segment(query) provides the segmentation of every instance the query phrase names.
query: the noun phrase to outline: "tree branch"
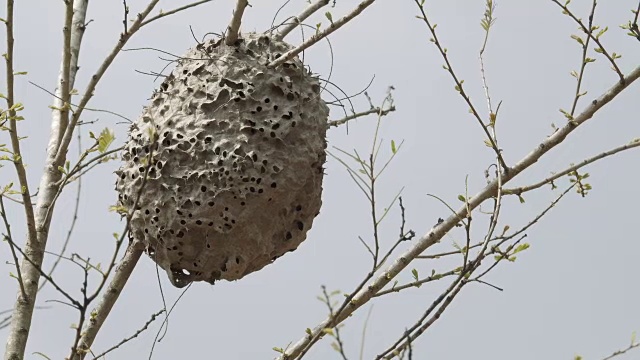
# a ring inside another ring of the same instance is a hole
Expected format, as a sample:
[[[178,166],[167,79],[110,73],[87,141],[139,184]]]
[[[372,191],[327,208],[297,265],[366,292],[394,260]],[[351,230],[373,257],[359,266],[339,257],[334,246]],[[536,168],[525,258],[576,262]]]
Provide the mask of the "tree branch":
[[[396,110],[396,106],[392,106],[386,109],[383,109],[379,107],[375,107],[368,110],[350,115],[338,120],[333,120],[328,122],[328,127],[337,127],[341,125],[345,124],[350,121],[367,115],[374,114],[379,114],[379,116],[384,116],[391,112]]]
[[[324,336],[323,329],[333,327],[345,320],[355,311],[370,300],[379,291],[400,273],[414,259],[428,248],[437,242],[472,211],[485,201],[495,196],[500,179],[495,179],[473,197],[453,215],[434,227],[417,241],[412,247],[398,257],[391,266],[366,287],[357,293],[341,313],[337,317],[326,319],[314,328],[311,333],[306,335],[288,348],[279,359],[284,360],[296,359],[300,353],[306,349],[312,338]],[[501,179],[504,185],[526,169],[537,162],[547,152],[564,141],[567,136],[592,117],[597,111],[610,102],[626,88],[640,77],[640,65],[598,98],[592,101],[589,106],[571,121],[543,141],[532,151],[507,171],[503,171]]]
[[[547,184],[549,184],[561,177],[562,177],[587,165],[599,160],[623,151],[631,149],[640,146],[640,139],[635,139],[629,143],[599,154],[593,157],[586,159],[581,162],[566,169],[532,185],[503,190],[504,195],[520,195],[525,192],[537,189]]]
[[[284,26],[273,38],[277,40],[281,40],[285,37],[294,29],[310,16],[323,7],[329,4],[330,0],[317,0],[311,4],[301,13],[296,17],[292,18],[292,22]]]
[[[94,94],[96,86],[116,57],[130,38],[142,27],[142,23],[160,0],[151,0],[145,9],[136,16],[136,20],[131,25],[127,33],[122,33],[119,40],[112,50],[107,56],[92,77],[87,86],[77,108],[74,112],[69,125],[66,129],[60,146],[56,155],[56,164],[60,164],[64,162],[67,150],[72,138],[73,132],[85,107]],[[87,0],[76,0],[76,2],[84,2]]]
[[[5,359],[12,360],[19,360],[23,359],[30,330],[34,307],[35,306],[42,263],[46,246],[50,222],[46,218],[47,211],[52,204],[51,201],[57,190],[55,183],[61,175],[55,160],[57,152],[62,149],[65,155],[67,147],[61,148],[59,141],[61,132],[65,130],[65,122],[60,111],[54,111],[52,118],[51,132],[47,154],[46,166],[40,182],[40,192],[32,219],[27,219],[28,235],[21,267],[26,297],[18,296],[12,314],[12,322],[5,349]],[[77,67],[77,57],[84,28],[87,0],[67,1],[67,8],[65,22],[65,35],[61,76],[61,84],[65,84],[67,89],[72,89]],[[23,185],[23,198],[26,210],[31,204],[28,188]],[[13,1],[9,0],[7,4],[8,13],[12,18]],[[12,44],[13,40],[12,33],[6,40]],[[7,76],[8,82],[13,76],[13,72]]]
[[[248,4],[248,0],[237,0],[236,7],[233,13],[231,21],[227,28],[227,31],[225,40],[225,44],[229,46],[233,45],[238,39],[241,23],[242,17],[245,9]]]
[[[94,340],[108,316],[134,269],[144,250],[143,244],[134,239],[129,245],[122,260],[116,269],[113,277],[100,302],[92,312],[87,327],[83,330],[77,351],[73,355],[72,360],[82,360],[90,350]]]
[[[164,12],[162,11],[157,15],[150,18],[146,20],[141,23],[141,27],[142,27],[154,21],[167,16],[172,15],[174,14],[205,3],[213,1],[214,0],[200,0],[177,8],[169,11]]]
[[[314,35],[297,47],[287,52],[277,59],[266,65],[269,67],[276,67],[281,65],[285,62],[290,60],[306,49],[318,42],[337,30],[360,14],[365,9],[372,4],[376,0],[365,0],[360,3],[353,11],[340,19],[331,23],[331,25],[324,30]]]

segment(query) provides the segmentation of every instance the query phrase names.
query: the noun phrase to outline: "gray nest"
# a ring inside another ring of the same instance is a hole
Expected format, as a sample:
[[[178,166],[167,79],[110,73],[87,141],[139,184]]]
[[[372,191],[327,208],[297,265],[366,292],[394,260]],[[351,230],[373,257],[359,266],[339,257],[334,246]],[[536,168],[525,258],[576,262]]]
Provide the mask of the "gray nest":
[[[234,46],[226,46],[223,41],[207,41],[188,51],[154,94],[150,103],[130,130],[116,184],[120,204],[130,212],[139,195],[137,206],[130,223],[131,236],[146,245],[148,255],[165,270],[174,286],[181,287],[195,281],[236,280],[262,268],[287,252],[293,251],[301,244],[320,210],[329,108],[320,97],[321,85],[297,57],[275,68],[265,66],[292,48],[289,44],[259,34],[244,34]],[[148,170],[146,183],[141,186]]]

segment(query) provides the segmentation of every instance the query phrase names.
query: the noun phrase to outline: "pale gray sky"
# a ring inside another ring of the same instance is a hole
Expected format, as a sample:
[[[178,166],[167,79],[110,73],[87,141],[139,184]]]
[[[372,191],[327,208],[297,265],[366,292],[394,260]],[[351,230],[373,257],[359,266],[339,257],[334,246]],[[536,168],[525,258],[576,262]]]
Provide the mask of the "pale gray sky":
[[[640,290],[637,285],[639,267],[637,149],[588,167],[594,189],[585,199],[573,193],[528,233],[531,248],[512,263],[499,265],[486,280],[504,289],[503,293],[479,284],[468,285],[436,324],[414,346],[415,359],[571,359],[577,353],[596,360],[629,343],[633,330],[640,330]],[[476,193],[484,184],[483,171],[494,158],[484,144],[481,130],[454,89],[424,24],[416,18],[417,8],[412,0],[379,0],[356,19],[331,37],[335,58],[331,80],[349,94],[357,93],[376,75],[369,92],[375,101],[381,101],[388,85],[394,85],[397,111],[383,120],[383,140],[406,143],[380,182],[379,197],[381,208],[402,188],[409,228],[422,235],[449,210],[426,194],[434,194],[458,206],[457,196],[465,191],[465,176],[469,176],[469,193]],[[346,291],[354,288],[370,267],[370,258],[356,237],[371,238],[368,203],[336,160],[328,159],[322,210],[303,246],[260,271],[234,283],[194,284],[174,310],[166,336],[156,347],[154,359],[206,358],[225,359],[271,359],[277,354],[271,349],[296,341],[326,316],[325,306],[316,299],[321,285]],[[486,57],[486,70],[494,102],[503,101],[497,129],[507,163],[515,163],[552,132],[551,123],[562,125],[566,121],[557,109],[570,107],[576,83],[568,73],[580,65],[580,47],[569,37],[578,27],[550,1],[499,1]],[[59,65],[63,2],[27,0],[16,2],[16,70],[30,72],[18,82],[16,99],[26,104],[22,133],[29,136],[23,146],[32,188],[36,188],[44,159],[44,141],[48,136],[51,96],[26,82],[32,81],[53,91]],[[538,181],[551,172],[640,136],[640,92],[636,83],[524,175],[518,184]],[[483,35],[479,22],[484,10],[484,1],[442,0],[425,2],[456,70],[479,109],[485,110],[477,57]],[[85,177],[79,222],[72,239],[71,250],[105,264],[115,243],[111,233],[123,231],[119,216],[106,210],[118,199],[114,189],[116,161],[96,169]],[[153,51],[133,51],[120,54],[97,89],[90,107],[107,109],[135,119],[158,83],[134,70],[160,71],[164,64]],[[126,48],[152,47],[180,55],[194,44],[189,25],[197,36],[226,29],[234,1],[215,1],[156,23],[138,33]],[[162,306],[154,262],[144,256],[94,346],[97,353],[132,334]],[[448,283],[443,282],[376,299],[367,330],[364,359],[370,359],[391,345],[431,303]],[[61,297],[50,286],[38,297],[39,305],[50,307],[36,312],[27,358],[40,358],[32,353],[41,352],[55,360],[67,357],[74,333],[69,327],[78,320],[76,310],[52,301]],[[84,38],[76,87],[80,90],[116,41],[122,26],[122,2],[91,2],[87,18],[92,19]],[[624,55],[619,61],[622,71],[632,70],[640,61],[640,44],[617,26],[629,20],[634,1],[600,2],[595,23],[611,28],[602,40],[608,49]],[[521,226],[543,209],[557,194],[547,188],[528,194],[524,205],[515,198],[506,198],[501,225]],[[368,151],[376,120],[367,118],[329,132],[329,146]],[[604,91],[617,80],[605,59],[598,55],[585,77],[586,102]],[[48,249],[57,253],[68,229],[75,191],[70,187],[58,203]],[[244,31],[266,30],[282,1],[257,1],[245,12]],[[160,322],[156,321],[148,331],[107,358],[115,359],[146,359]],[[8,246],[1,249],[0,309],[12,307],[16,288]],[[83,120],[99,122],[80,128],[88,145],[87,131],[113,127],[120,145],[126,137],[127,125],[109,114],[85,112]],[[367,306],[345,324],[342,333],[350,359],[357,359]],[[320,43],[304,55],[312,69],[326,77],[331,63],[327,43]],[[71,293],[78,294],[82,273],[74,266],[63,263],[55,277]],[[396,210],[383,224],[382,240],[386,246],[394,243],[400,221]],[[454,266],[453,261],[418,260],[412,267],[424,274]],[[309,353],[308,359],[338,359],[326,339]],[[10,206],[14,237],[23,240],[25,231],[19,207]],[[181,293],[159,272],[168,305]],[[340,1],[332,11],[334,20],[354,7],[358,1]],[[299,13],[307,1],[292,0],[278,18]],[[463,241],[459,229],[446,237],[438,249],[452,249],[452,240]],[[575,0],[571,4],[585,18],[591,1]],[[7,165],[0,172],[2,185],[14,178],[13,168]],[[477,216],[475,236],[481,237],[487,220]],[[128,1],[133,15],[147,2]],[[187,2],[163,1],[161,7],[166,10]],[[327,22],[321,11],[310,23]],[[367,109],[365,100],[356,99],[357,110]],[[398,279],[410,281],[409,270]],[[287,39],[299,44],[299,34]],[[334,119],[342,114],[333,108]]]

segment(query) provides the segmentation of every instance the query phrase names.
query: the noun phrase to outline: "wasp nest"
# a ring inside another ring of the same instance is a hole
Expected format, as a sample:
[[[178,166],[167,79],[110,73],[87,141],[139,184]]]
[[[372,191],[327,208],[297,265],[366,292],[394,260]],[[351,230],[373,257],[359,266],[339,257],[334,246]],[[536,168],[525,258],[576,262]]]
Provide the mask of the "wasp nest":
[[[320,96],[320,85],[297,57],[273,69],[266,66],[292,47],[265,35],[245,34],[234,46],[226,46],[223,41],[207,41],[188,51],[155,93],[142,115],[131,128],[116,186],[119,193],[119,204],[130,212],[137,199],[137,206],[130,223],[131,235],[145,244],[150,257],[165,270],[174,286],[182,287],[194,281],[236,280],[269,264],[287,252],[295,250],[305,238],[320,207],[325,156],[328,108]]]

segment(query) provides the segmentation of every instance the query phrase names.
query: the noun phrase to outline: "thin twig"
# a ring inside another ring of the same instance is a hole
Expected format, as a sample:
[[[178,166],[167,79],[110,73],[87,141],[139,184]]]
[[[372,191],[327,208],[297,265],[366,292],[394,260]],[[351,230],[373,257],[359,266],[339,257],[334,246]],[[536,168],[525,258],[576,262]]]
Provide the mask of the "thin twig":
[[[376,107],[369,110],[357,113],[350,115],[338,120],[333,120],[328,122],[328,127],[337,127],[355,119],[366,116],[372,114],[377,114],[380,116],[386,116],[387,114],[396,110],[396,106],[392,106],[385,109],[381,109],[380,107]]]
[[[635,342],[635,341],[630,344],[630,345],[623,349],[615,351],[610,355],[602,359],[603,360],[610,360],[620,355],[622,355],[633,349],[640,347],[640,342]]]
[[[149,320],[138,330],[132,335],[122,340],[118,343],[95,357],[91,360],[97,360],[104,357],[107,354],[115,350],[124,344],[136,338],[147,329],[152,322],[155,321],[158,316],[166,311],[163,309],[153,314]]]
[[[640,146],[640,138],[637,138],[629,143],[604,152],[590,158],[584,160],[579,163],[569,167],[564,170],[531,185],[508,189],[506,189],[502,192],[506,195],[520,195],[526,192],[537,189],[545,185],[553,183],[554,181],[587,165],[620,152],[638,147]]]
[[[365,344],[366,336],[366,331],[368,327],[368,323],[373,309],[373,305],[371,305],[368,312],[364,322],[362,331],[360,349],[360,353],[359,360],[363,360]]]
[[[337,345],[336,345],[338,353],[340,354],[343,360],[348,360],[344,349],[344,345],[342,339],[340,335],[340,330],[338,326],[333,328],[334,334]],[[334,316],[335,314],[334,308],[331,302],[331,297],[327,291],[326,286],[323,285],[321,286],[325,305],[326,305],[329,311],[330,316]]]
[[[17,272],[17,278],[21,293],[23,298],[28,298],[25,290],[21,272],[20,265],[15,249],[13,239],[11,232],[11,227],[7,218],[3,199],[4,198],[0,197],[0,215],[2,218],[6,229],[5,240],[8,242]]]
[[[609,61],[612,65],[613,69],[619,77],[620,81],[624,81],[624,75],[618,66],[615,60],[616,54],[610,55],[604,47],[601,42],[598,36],[594,35],[591,27],[587,28],[587,27],[582,21],[582,20],[575,16],[568,7],[568,3],[562,3],[557,0],[552,0],[552,2],[558,5],[562,9],[564,13],[570,17],[581,27],[582,31],[598,45],[597,52],[601,52]],[[597,1],[593,0],[592,11],[589,18],[591,23],[592,22]]]
[[[128,247],[123,258],[115,271],[114,276],[105,292],[103,293],[103,297],[93,312],[87,327],[83,329],[82,336],[72,359],[81,360],[86,356],[97,334],[110,312],[126,283],[133,271],[144,250],[144,246],[135,239]]]
[[[146,20],[141,23],[141,27],[147,25],[152,22],[164,17],[180,12],[199,5],[213,1],[214,0],[201,0],[167,11],[161,11],[158,15],[150,17],[150,18]]]
[[[495,153],[498,158],[503,171],[508,171],[509,168],[503,158],[501,152],[490,133],[488,129],[488,125],[483,121],[468,95],[465,91],[463,85],[463,81],[460,80],[454,71],[449,59],[447,52],[438,39],[436,32],[435,27],[427,17],[423,2],[419,0],[414,0],[418,7],[421,14],[418,18],[423,21],[428,28],[432,36],[431,40],[436,46],[445,62],[445,68],[449,73],[453,79],[456,85],[456,89],[461,96],[470,108],[470,111],[476,119],[483,130],[486,136],[488,143]]]

